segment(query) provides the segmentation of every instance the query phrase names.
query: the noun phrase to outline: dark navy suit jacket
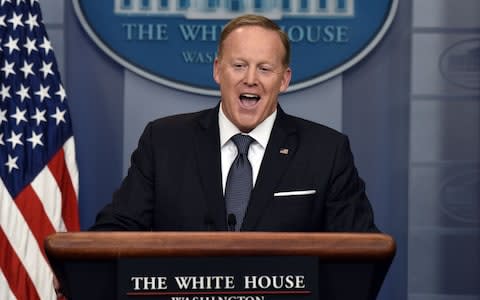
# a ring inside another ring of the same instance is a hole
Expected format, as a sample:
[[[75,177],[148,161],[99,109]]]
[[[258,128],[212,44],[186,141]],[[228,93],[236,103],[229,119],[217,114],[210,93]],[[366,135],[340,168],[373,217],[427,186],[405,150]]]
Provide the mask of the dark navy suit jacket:
[[[120,187],[114,194],[112,203],[106,206],[98,215],[92,230],[179,231],[227,230],[226,209],[222,190],[221,164],[217,104],[216,108],[198,112],[162,118],[148,124],[131,159],[131,166],[126,177]],[[241,229],[243,231],[301,231],[305,232],[337,231],[356,232],[377,230],[374,224],[372,210],[366,195],[364,182],[358,177],[347,136],[327,127],[285,114],[279,106],[277,115]],[[280,192],[293,192],[283,196],[274,196]],[[301,191],[309,191],[303,196]]]

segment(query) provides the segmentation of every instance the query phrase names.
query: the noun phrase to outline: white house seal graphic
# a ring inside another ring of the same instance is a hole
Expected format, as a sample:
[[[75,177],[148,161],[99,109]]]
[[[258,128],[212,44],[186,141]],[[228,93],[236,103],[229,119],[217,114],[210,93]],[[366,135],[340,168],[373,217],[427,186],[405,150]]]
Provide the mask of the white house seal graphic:
[[[295,75],[287,92],[293,92],[319,83],[340,74],[360,61],[380,42],[394,19],[399,0],[364,1],[352,0],[158,0],[73,0],[75,11],[83,27],[95,43],[114,60],[126,68],[146,78],[172,88],[204,95],[219,96],[219,91],[211,76],[199,76],[199,74],[210,74],[212,64],[215,58],[218,41],[223,26],[231,19],[243,14],[260,14],[275,20],[288,35],[292,45],[292,66]]]

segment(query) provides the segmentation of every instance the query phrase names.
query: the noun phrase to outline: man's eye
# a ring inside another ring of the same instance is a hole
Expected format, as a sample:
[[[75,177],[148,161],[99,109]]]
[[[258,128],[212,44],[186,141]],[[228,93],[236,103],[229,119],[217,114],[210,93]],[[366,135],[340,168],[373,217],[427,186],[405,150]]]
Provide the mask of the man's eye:
[[[259,70],[263,73],[268,73],[272,71],[272,69],[268,67],[259,67]]]
[[[242,69],[245,68],[245,65],[243,64],[234,64],[234,68],[238,69]]]

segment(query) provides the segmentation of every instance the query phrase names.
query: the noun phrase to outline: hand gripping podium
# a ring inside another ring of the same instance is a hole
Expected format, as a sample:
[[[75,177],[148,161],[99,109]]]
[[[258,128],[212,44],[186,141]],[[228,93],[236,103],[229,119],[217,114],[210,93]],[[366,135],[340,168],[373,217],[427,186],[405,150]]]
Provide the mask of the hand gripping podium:
[[[383,234],[357,233],[278,233],[256,232],[78,232],[74,233],[57,233],[46,238],[45,245],[46,253],[64,292],[70,300],[85,299],[91,300],[126,299],[212,300],[332,300],[367,300],[376,298],[395,253],[395,242],[390,236]]]

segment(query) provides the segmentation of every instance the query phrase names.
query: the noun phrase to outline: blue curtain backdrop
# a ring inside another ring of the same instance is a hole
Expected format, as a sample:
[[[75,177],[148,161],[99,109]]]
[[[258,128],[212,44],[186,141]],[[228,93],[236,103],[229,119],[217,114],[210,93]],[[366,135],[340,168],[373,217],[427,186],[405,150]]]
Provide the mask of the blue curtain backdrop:
[[[282,104],[288,111],[339,129],[349,135],[359,171],[367,183],[367,190],[374,206],[377,222],[383,231],[394,236],[398,244],[398,252],[379,299],[444,300],[480,300],[478,280],[480,276],[480,82],[479,78],[480,2],[475,0],[406,0],[400,2],[396,19],[382,42],[362,61],[341,75],[317,86],[282,97]],[[77,153],[80,175],[80,209],[82,228],[87,228],[93,223],[96,212],[110,200],[112,192],[119,184],[128,165],[128,158],[143,127],[151,119],[177,112],[191,111],[215,105],[217,101],[215,97],[198,96],[170,89],[141,78],[118,65],[95,45],[81,27],[74,13],[71,1],[55,0],[41,0],[48,32],[54,45],[67,90],[77,144]],[[478,81],[465,83],[466,73]],[[458,56],[464,57],[465,64],[458,64]]]

